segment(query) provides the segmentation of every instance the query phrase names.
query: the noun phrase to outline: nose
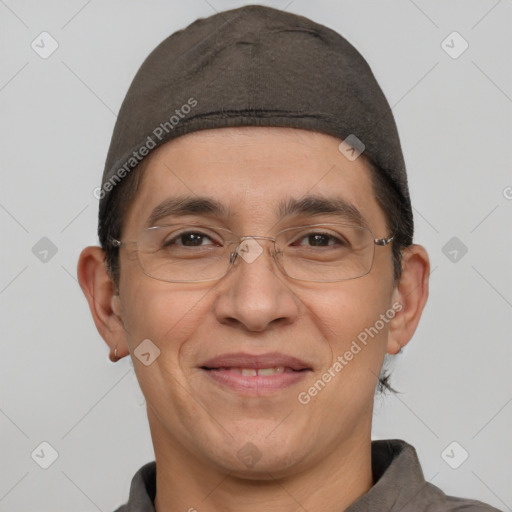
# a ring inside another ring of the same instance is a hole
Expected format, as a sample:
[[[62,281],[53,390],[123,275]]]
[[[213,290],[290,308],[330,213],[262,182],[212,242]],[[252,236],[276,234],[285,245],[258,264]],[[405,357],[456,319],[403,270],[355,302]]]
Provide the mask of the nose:
[[[290,286],[288,278],[281,273],[273,257],[271,239],[244,237],[238,247],[236,257],[233,265],[218,287],[218,294],[214,306],[214,312],[218,321],[224,324],[241,327],[249,331],[260,332],[276,324],[284,325],[293,323],[299,315],[299,301]]]

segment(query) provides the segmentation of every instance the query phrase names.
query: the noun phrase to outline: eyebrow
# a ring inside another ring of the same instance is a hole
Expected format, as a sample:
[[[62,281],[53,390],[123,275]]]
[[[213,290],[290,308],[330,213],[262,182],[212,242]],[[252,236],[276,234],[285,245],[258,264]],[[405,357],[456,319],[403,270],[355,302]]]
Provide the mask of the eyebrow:
[[[367,226],[367,222],[359,210],[352,203],[340,198],[327,198],[319,196],[310,195],[299,199],[293,198],[281,201],[278,210],[281,217],[296,215],[318,216],[328,214],[332,214],[340,218],[340,220],[349,221],[360,226]]]
[[[180,196],[166,199],[160,203],[153,209],[146,222],[146,227],[152,227],[160,220],[168,216],[203,215],[213,215],[219,217],[229,217],[229,210],[221,203],[214,199],[200,196],[195,197],[189,196]]]
[[[360,211],[352,203],[340,198],[328,198],[320,196],[309,195],[299,199],[291,198],[281,200],[276,210],[281,218],[300,215],[307,216],[317,216],[330,214],[360,226],[367,226],[367,223]],[[146,222],[146,227],[154,226],[157,222],[166,217],[171,216],[200,215],[226,218],[230,217],[230,211],[224,204],[210,197],[196,196],[180,196],[165,199],[153,209]]]

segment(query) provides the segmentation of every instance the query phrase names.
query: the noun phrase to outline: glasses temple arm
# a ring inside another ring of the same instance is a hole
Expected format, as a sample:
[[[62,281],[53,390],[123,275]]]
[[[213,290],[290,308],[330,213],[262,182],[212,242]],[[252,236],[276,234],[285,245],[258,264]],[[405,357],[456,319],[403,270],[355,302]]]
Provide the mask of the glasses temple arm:
[[[388,244],[392,241],[393,241],[394,237],[389,237],[391,238],[374,239],[374,243],[377,245],[382,246],[384,246]]]

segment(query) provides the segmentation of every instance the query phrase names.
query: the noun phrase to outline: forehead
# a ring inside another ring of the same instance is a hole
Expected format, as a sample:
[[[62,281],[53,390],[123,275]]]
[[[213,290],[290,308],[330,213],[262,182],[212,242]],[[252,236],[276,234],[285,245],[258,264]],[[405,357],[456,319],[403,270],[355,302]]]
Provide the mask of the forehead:
[[[178,198],[209,198],[224,206],[222,213],[231,222],[263,227],[270,222],[276,223],[286,210],[284,204],[312,196],[341,201],[357,209],[368,224],[380,224],[382,215],[374,197],[368,162],[362,156],[351,162],[338,148],[341,140],[330,135],[294,128],[266,127],[237,127],[206,130],[191,133],[171,141],[158,148],[146,158],[138,191],[127,213],[126,224],[128,230],[142,229],[155,208],[167,199]]]

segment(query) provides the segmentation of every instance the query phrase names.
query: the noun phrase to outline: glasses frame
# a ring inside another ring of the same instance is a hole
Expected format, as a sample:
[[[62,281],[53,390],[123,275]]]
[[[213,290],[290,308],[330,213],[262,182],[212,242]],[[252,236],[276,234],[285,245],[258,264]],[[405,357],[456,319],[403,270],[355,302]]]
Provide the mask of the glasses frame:
[[[241,245],[245,241],[250,239],[259,240],[268,240],[273,242],[273,251],[271,255],[282,274],[291,279],[300,281],[309,282],[329,283],[346,281],[360,278],[370,273],[375,257],[375,246],[382,247],[386,246],[394,240],[394,235],[386,238],[376,238],[368,227],[345,223],[320,223],[289,227],[278,232],[274,237],[254,235],[246,235],[240,236],[229,229],[215,226],[209,226],[205,224],[176,224],[176,226],[181,226],[202,228],[214,230],[220,230],[231,233],[239,241],[235,245],[234,251],[230,253],[228,266],[225,273],[221,276],[209,279],[195,280],[171,280],[158,278],[150,274],[145,270],[139,257],[139,250],[137,244],[137,240],[127,241],[122,241],[109,236],[108,243],[112,246],[118,248],[122,246],[135,245],[136,249],[137,260],[142,271],[146,276],[160,281],[174,283],[195,283],[217,281],[225,277],[234,265],[237,259]],[[296,278],[288,275],[280,263],[278,255],[282,252],[276,248],[276,239],[283,233],[287,231],[306,228],[321,227],[335,226],[341,226],[355,228],[368,231],[372,237],[373,243],[373,251],[371,263],[368,271],[361,275],[355,277],[332,280],[316,280]],[[146,228],[141,232],[145,232],[159,228],[172,226],[175,224],[165,224]]]

